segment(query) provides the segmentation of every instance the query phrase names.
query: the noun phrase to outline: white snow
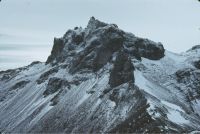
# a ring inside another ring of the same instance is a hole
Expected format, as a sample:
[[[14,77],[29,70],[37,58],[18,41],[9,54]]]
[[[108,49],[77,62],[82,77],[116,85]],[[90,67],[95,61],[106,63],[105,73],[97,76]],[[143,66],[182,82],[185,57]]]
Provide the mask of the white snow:
[[[121,111],[122,118],[123,116],[125,118],[126,117],[129,110],[129,107],[131,106],[124,106],[122,110]]]
[[[175,63],[180,63],[184,61],[186,58],[187,57],[182,56],[184,55],[174,53],[169,51],[165,51],[165,55],[169,58],[175,61],[177,62]]]
[[[168,119],[172,121],[173,122],[180,124],[187,124],[190,122],[184,118],[181,114],[181,113],[175,110],[170,110],[168,114],[167,115]]]
[[[167,115],[168,119],[173,122],[179,124],[185,124],[189,123],[189,121],[185,119],[182,115],[183,112],[184,114],[184,110],[179,106],[169,102],[163,100],[163,97],[161,96],[159,95],[164,95],[165,93],[167,97],[169,95],[165,90],[167,89],[162,89],[161,87],[157,86],[153,83],[144,77],[144,75],[139,70],[135,70],[134,72],[135,80],[135,84],[141,89],[160,100],[160,104],[163,104],[168,107],[166,107],[169,113]],[[153,100],[149,100],[148,98],[149,105],[150,103],[150,108],[148,108],[148,112],[154,117],[159,117],[160,115],[159,113],[155,113],[153,110],[155,105]]]
[[[181,115],[184,113],[185,113],[183,109],[181,107],[166,101],[161,101],[161,103],[167,106],[167,109],[169,113],[167,115],[168,119],[175,123],[182,124],[186,124],[190,122]]]
[[[147,85],[149,85],[149,81],[147,81],[141,72],[137,70],[134,71],[135,83],[138,87],[139,85],[139,89],[140,88],[146,92],[153,95],[153,94],[149,86]]]
[[[109,101],[110,103],[110,105],[112,108],[116,106],[116,103],[113,101]]]
[[[163,101],[162,99],[161,103],[175,110],[177,110],[183,112],[185,111],[181,108],[181,107],[166,101]]]
[[[77,107],[81,105],[85,100],[87,100],[88,97],[89,99],[90,94],[87,93],[86,92],[78,102],[76,106]]]

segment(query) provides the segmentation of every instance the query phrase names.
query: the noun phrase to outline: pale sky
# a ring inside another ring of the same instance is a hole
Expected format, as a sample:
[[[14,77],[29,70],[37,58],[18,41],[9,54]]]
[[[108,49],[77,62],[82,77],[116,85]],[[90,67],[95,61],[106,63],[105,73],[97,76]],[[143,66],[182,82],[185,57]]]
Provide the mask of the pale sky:
[[[137,36],[147,38],[157,42],[162,42],[165,48],[174,52],[181,52],[186,50],[195,45],[200,44],[200,3],[195,0],[3,0],[0,4],[0,43],[25,43],[29,44],[40,43],[52,45],[53,37],[61,37],[67,30],[76,26],[80,26],[85,27],[90,17],[93,16],[98,19],[105,22],[118,24],[117,25],[122,29],[128,32],[131,32]]]

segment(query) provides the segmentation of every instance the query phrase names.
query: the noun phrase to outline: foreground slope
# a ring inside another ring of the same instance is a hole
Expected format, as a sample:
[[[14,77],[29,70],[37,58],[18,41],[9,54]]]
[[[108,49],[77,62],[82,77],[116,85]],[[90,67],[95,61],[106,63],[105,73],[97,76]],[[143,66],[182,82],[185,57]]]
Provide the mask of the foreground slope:
[[[154,132],[190,132],[200,130],[200,51],[199,46],[194,47],[186,52],[181,54],[175,54],[165,50],[162,44],[154,42],[150,40],[137,37],[130,33],[125,32],[121,30],[114,24],[107,24],[99,21],[92,17],[85,29],[76,27],[72,30],[68,30],[62,38],[55,38],[53,48],[51,54],[45,63],[35,62],[26,67],[10,70],[0,72],[0,132],[64,132],[68,133],[73,132]]]

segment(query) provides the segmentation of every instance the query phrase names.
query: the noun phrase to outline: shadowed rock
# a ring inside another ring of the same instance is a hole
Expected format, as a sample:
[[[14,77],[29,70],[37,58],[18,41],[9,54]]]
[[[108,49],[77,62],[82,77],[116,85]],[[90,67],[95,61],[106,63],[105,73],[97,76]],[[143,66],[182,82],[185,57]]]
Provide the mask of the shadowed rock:
[[[51,75],[57,72],[58,72],[58,68],[53,68],[51,69],[46,72],[42,74],[36,82],[38,83],[36,84],[40,84],[46,81],[49,77]]]
[[[124,83],[130,82],[130,81],[134,82],[134,73],[133,75],[134,68],[133,64],[132,64],[130,59],[129,59],[127,54],[123,52],[119,52],[114,63],[114,66],[112,70],[111,71],[110,76],[109,83],[111,87],[115,87],[120,85]]]
[[[194,62],[194,66],[198,69],[200,69],[200,60]]]
[[[190,49],[188,51],[200,49],[200,45],[196,45],[194,46]]]
[[[121,49],[123,45],[123,39],[124,41],[123,32],[114,27],[111,26],[111,27],[104,29],[99,29],[97,36],[97,39],[95,39],[89,43],[85,49],[76,56],[73,59],[71,64],[70,71],[72,73],[74,73],[81,70],[82,69],[90,69],[94,71],[97,71],[107,63],[109,62],[111,58],[113,53]],[[93,38],[92,36],[89,38]]]
[[[180,82],[185,82],[183,81],[184,79],[185,78],[190,77],[192,73],[194,70],[190,68],[186,68],[186,69],[179,70],[175,73],[177,77],[177,81]]]
[[[58,91],[61,90],[66,87],[69,88],[70,85],[69,85],[68,81],[58,78],[54,77],[52,78],[50,78],[48,83],[46,89],[43,94],[45,97]]]
[[[10,90],[13,90],[20,89],[26,86],[30,81],[29,80],[25,80],[23,81],[17,82],[15,85],[10,88]]]
[[[114,53],[118,51],[123,51],[129,55],[141,61],[141,57],[147,58],[153,60],[158,60],[163,57],[165,51],[162,44],[151,41],[147,39],[138,38],[132,34],[124,32],[124,31],[119,29],[117,25],[113,24],[107,24],[98,20],[93,17],[91,17],[86,28],[84,29],[76,27],[74,30],[68,30],[62,38],[58,39],[54,38],[54,45],[50,56],[48,57],[47,64],[50,63],[54,65],[60,62],[63,62],[70,58],[69,65],[69,69],[71,74],[85,70],[96,72],[97,71],[110,61]]]
[[[46,64],[47,64],[53,61],[54,60],[60,60],[58,59],[62,52],[64,48],[64,41],[61,39],[54,38],[54,44],[52,49],[51,54],[48,58],[46,62]]]
[[[164,53],[165,51],[163,45],[161,43],[157,43],[150,41],[146,39],[137,39],[137,42],[136,40],[135,45],[138,51],[137,53],[142,57],[147,58],[153,60],[158,60],[163,57],[164,57]]]

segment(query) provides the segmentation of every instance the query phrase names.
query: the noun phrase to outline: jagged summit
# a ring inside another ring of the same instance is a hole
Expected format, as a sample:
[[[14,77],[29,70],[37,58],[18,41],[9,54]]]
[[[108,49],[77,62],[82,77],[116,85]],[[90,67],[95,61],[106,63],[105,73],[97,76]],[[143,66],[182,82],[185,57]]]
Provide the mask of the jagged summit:
[[[96,18],[92,16],[89,21],[87,27],[89,29],[94,29],[92,30],[102,27],[109,25],[105,23],[98,20],[99,19],[94,19]]]
[[[55,38],[52,50],[50,55],[45,63],[38,62],[34,62],[28,66],[16,69],[4,71],[0,72],[0,133],[187,133],[200,131],[200,50],[198,46],[187,52],[179,54],[175,54],[164,49],[163,45],[147,39],[137,37],[130,33],[125,32],[113,24],[107,24],[92,17],[89,22],[87,28],[76,27],[72,30],[68,30],[62,38]]]
[[[93,17],[91,17],[86,28],[85,29],[79,28],[74,29],[76,30],[70,30],[65,34],[63,38],[57,39],[54,40],[54,45],[51,54],[48,59],[46,63],[55,64],[59,62],[63,62],[70,57],[72,57],[70,64],[70,72],[75,72],[81,69],[88,68],[94,71],[98,70],[110,61],[117,52],[122,51],[126,53],[131,57],[135,57],[136,59],[140,59],[143,57],[154,60],[158,60],[164,56],[164,49],[162,43],[156,43],[147,39],[139,38],[134,36],[133,34],[127,33],[120,29],[114,24],[107,24],[98,20]]]

